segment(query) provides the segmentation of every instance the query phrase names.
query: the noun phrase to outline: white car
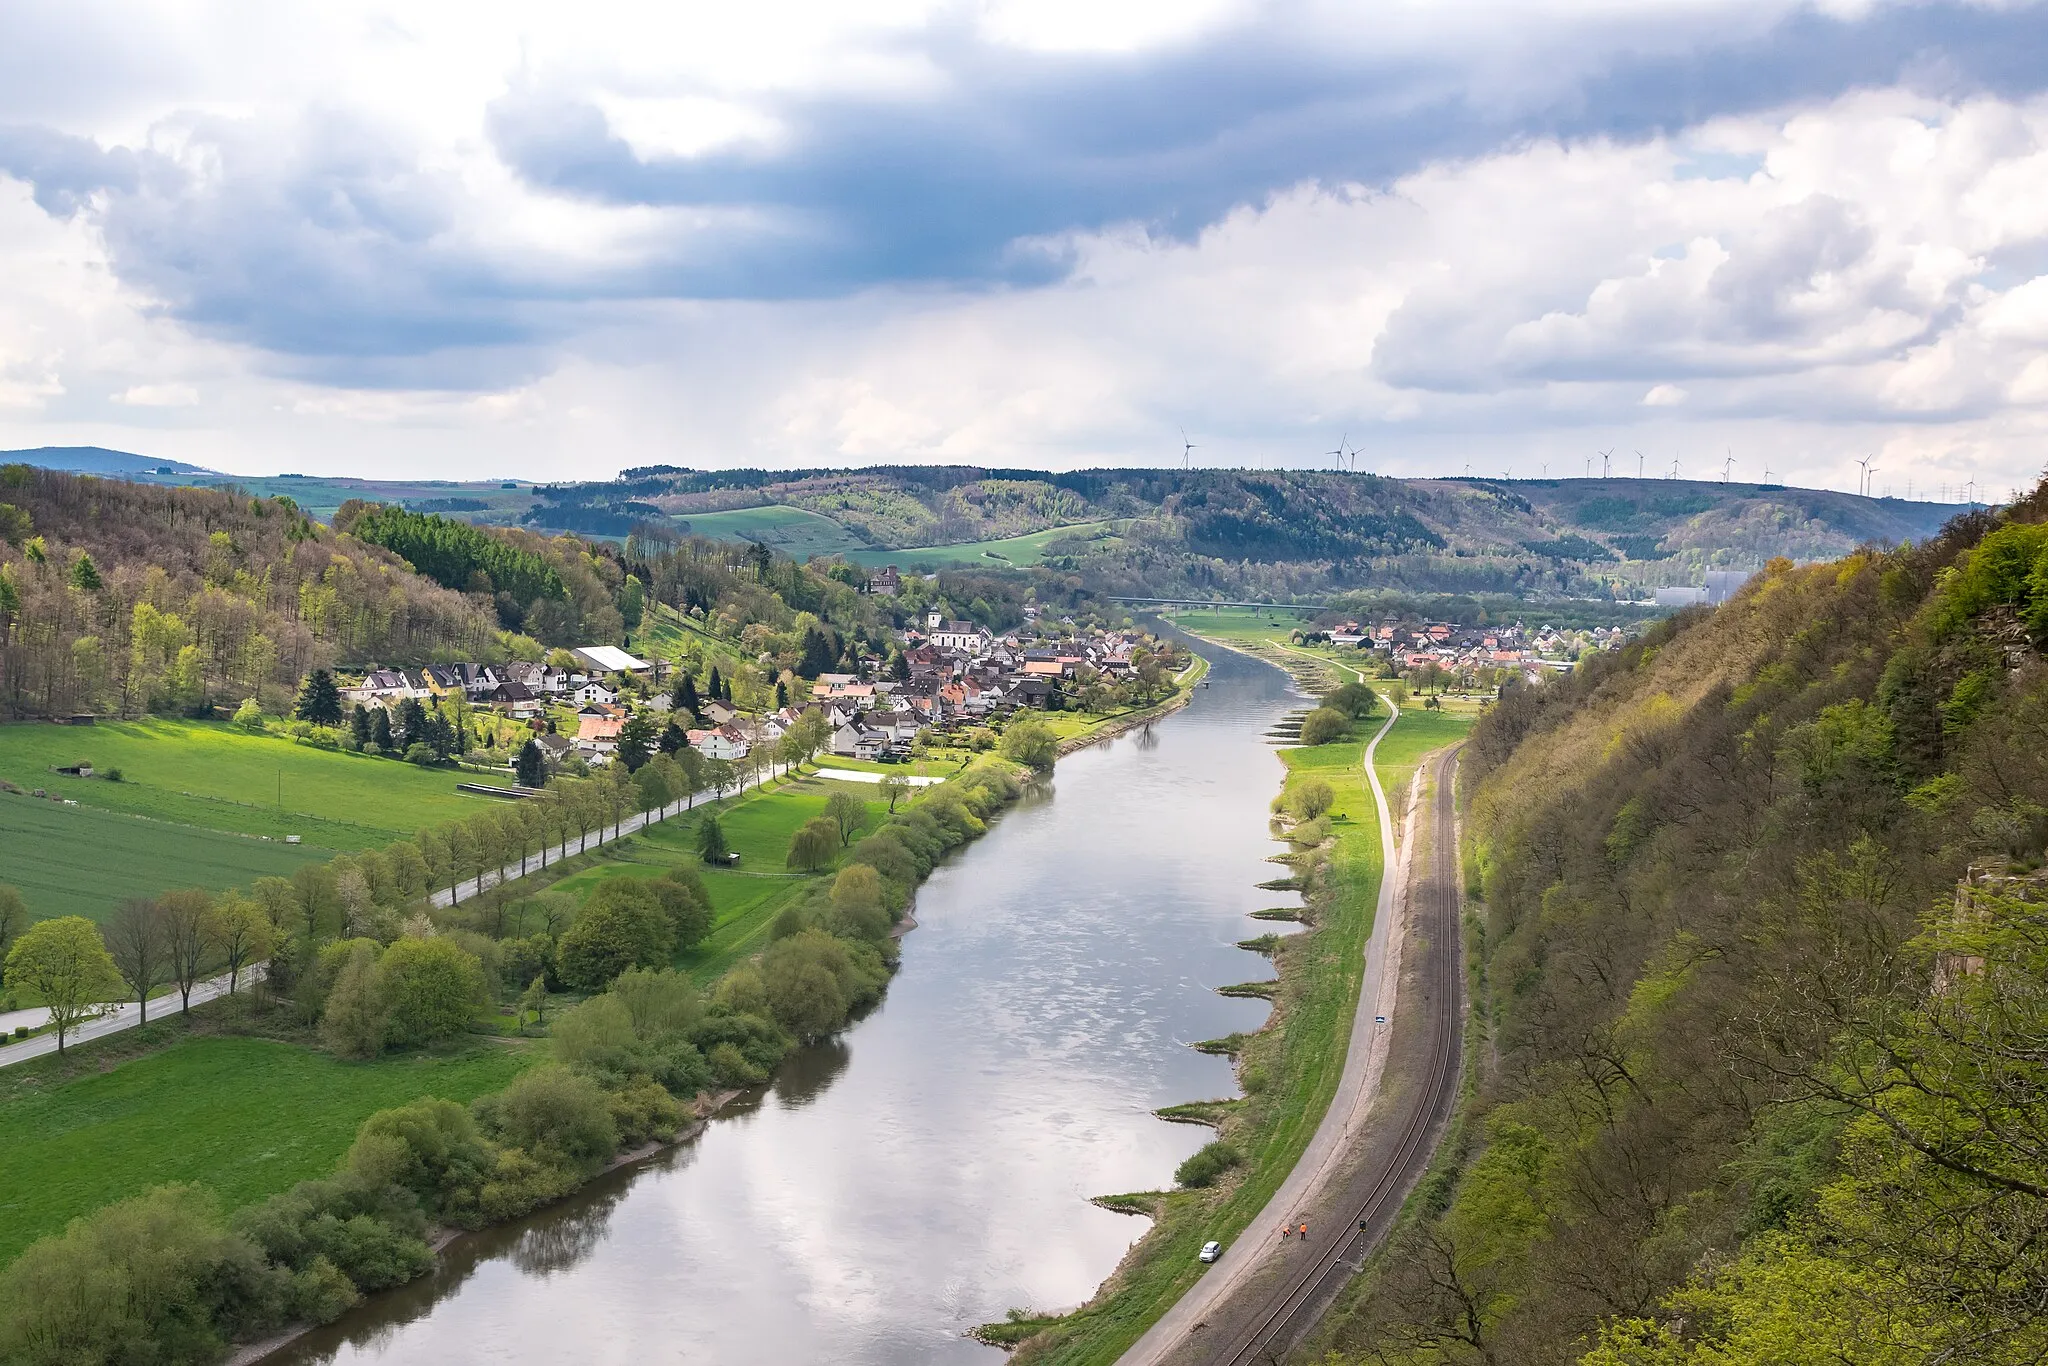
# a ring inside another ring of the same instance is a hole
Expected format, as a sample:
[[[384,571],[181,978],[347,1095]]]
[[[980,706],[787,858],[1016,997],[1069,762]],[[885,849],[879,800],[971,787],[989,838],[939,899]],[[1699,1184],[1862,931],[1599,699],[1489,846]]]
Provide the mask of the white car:
[[[1198,1260],[1204,1263],[1214,1263],[1218,1258],[1221,1251],[1220,1243],[1212,1240],[1203,1245],[1198,1255]]]

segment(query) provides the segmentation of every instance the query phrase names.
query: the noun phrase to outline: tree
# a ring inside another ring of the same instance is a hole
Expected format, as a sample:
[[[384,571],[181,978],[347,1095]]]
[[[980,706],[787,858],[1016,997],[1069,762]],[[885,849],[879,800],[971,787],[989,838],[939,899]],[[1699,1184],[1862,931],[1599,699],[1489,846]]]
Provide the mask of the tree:
[[[835,827],[842,847],[850,845],[854,834],[865,828],[869,818],[866,802],[854,793],[841,790],[833,793],[825,803],[824,814]]]
[[[643,714],[634,714],[622,727],[618,738],[617,751],[619,759],[629,772],[637,772],[648,760],[657,740],[657,733],[653,721]]]
[[[714,923],[713,909],[701,878],[693,870],[675,867],[649,884],[669,921],[676,947],[686,950],[701,942]]]
[[[707,692],[708,698],[714,700],[721,699],[724,687],[718,667],[713,665],[709,677]]]
[[[326,998],[319,1030],[322,1043],[340,1057],[361,1060],[375,1057],[382,1050],[385,1034],[385,1016],[377,968],[380,951],[374,940],[344,941],[321,952],[324,962],[330,950],[345,950],[345,956]]]
[[[559,971],[566,984],[586,990],[599,990],[627,969],[637,966],[654,967],[666,962],[672,951],[673,935],[658,896],[638,879],[610,877],[593,890],[577,918],[561,938],[557,954]]]
[[[169,971],[181,994],[181,1013],[189,1013],[191,993],[201,978],[209,954],[208,917],[213,898],[205,890],[194,888],[164,893],[158,900],[163,918],[163,930]]]
[[[860,937],[878,941],[887,935],[893,919],[884,905],[884,889],[879,871],[867,863],[852,863],[842,869],[834,880],[830,895],[833,910],[842,927],[839,932],[851,931]]]
[[[1316,819],[1330,809],[1334,800],[1334,791],[1326,780],[1311,778],[1299,784],[1289,796],[1289,803],[1295,814],[1304,821]]]
[[[883,777],[878,784],[878,795],[887,802],[889,815],[895,814],[898,803],[908,795],[911,789],[907,780],[899,775],[891,774]]]
[[[71,585],[80,591],[94,593],[102,591],[104,584],[90,555],[81,549],[73,565],[70,577]]]
[[[723,864],[728,861],[729,849],[722,827],[716,815],[708,813],[699,823],[696,842],[702,861],[708,864]]]
[[[674,709],[695,718],[700,708],[699,700],[693,676],[687,669],[679,669],[672,693],[672,702]]]
[[[1350,719],[1342,712],[1330,707],[1319,707],[1309,713],[1303,722],[1300,733],[1300,742],[1306,746],[1318,746],[1349,737],[1351,730]]]
[[[27,926],[29,917],[26,902],[17,888],[6,884],[0,884],[0,984],[5,982],[5,960],[12,945]]]
[[[657,744],[661,753],[673,756],[687,747],[687,733],[674,720],[670,720],[661,732]]]
[[[39,996],[56,1027],[60,1054],[64,1051],[68,1034],[99,1003],[121,990],[123,983],[97,929],[85,917],[73,916],[43,920],[28,929],[15,943],[8,956],[6,975],[10,984]]]
[[[449,938],[440,936],[426,939],[404,937],[392,944],[378,961],[377,977],[385,1012],[385,1043],[398,1047],[414,1047],[463,1032],[485,1000],[485,982],[481,961]]]
[[[1361,720],[1371,717],[1378,709],[1378,698],[1373,691],[1362,683],[1354,681],[1336,689],[1322,699],[1322,705],[1338,710],[1354,720]]]
[[[1012,720],[1006,729],[1001,742],[1000,751],[1004,757],[1040,772],[1050,771],[1057,757],[1059,739],[1044,721],[1032,715],[1023,715]]]
[[[162,909],[158,902],[147,898],[131,898],[121,903],[102,929],[102,934],[117,972],[139,1005],[142,1024],[147,1024],[148,999],[155,987],[165,979],[168,955]]]
[[[829,817],[821,816],[807,821],[793,833],[786,858],[786,866],[813,873],[829,864],[840,846],[839,825]]]
[[[799,650],[799,660],[794,671],[801,677],[815,679],[821,674],[830,670],[832,662],[832,650],[823,633],[817,627],[807,627],[802,635]]]
[[[207,939],[230,969],[230,995],[238,989],[239,976],[243,967],[269,957],[273,942],[270,922],[261,905],[237,892],[227,892],[216,900],[210,910],[206,924]]]
[[[256,697],[246,699],[239,705],[232,718],[232,723],[239,728],[252,733],[262,733],[265,727],[264,717]]]
[[[522,786],[538,789],[544,787],[547,781],[547,771],[545,755],[535,740],[529,737],[518,751],[515,760],[515,779]]]
[[[373,738],[369,707],[359,705],[350,709],[348,716],[352,741],[359,750],[367,749]]]
[[[531,1015],[538,1026],[544,1029],[546,1025],[546,1013],[548,994],[545,975],[535,974],[520,997],[518,1005],[519,1010],[518,1025],[523,1031],[527,1016]]]
[[[324,669],[316,669],[309,674],[302,687],[294,709],[296,718],[318,725],[339,726],[343,718],[339,691],[330,673]]]

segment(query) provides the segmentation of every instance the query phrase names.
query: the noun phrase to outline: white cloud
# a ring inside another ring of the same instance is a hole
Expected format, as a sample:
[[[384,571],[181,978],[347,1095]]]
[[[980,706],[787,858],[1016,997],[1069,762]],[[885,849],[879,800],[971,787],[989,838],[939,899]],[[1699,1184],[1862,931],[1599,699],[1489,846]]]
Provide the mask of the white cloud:
[[[191,407],[197,405],[200,397],[197,389],[188,384],[171,383],[167,384],[145,384],[132,386],[112,396],[114,402],[132,407],[155,408]]]

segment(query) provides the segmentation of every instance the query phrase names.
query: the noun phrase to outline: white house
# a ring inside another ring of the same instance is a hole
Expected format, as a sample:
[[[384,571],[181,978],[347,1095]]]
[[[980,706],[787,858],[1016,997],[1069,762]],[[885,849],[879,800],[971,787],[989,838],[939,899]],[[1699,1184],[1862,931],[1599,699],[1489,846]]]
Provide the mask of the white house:
[[[598,704],[610,706],[617,702],[617,693],[599,681],[591,680],[574,689],[570,694],[570,700],[580,705]]]
[[[687,735],[689,745],[708,759],[734,761],[745,757],[750,751],[744,738],[727,727],[721,727],[703,730],[690,730]]]
[[[927,617],[927,639],[940,649],[965,651],[975,655],[984,651],[992,641],[987,631],[976,623],[945,620],[939,612],[933,610]]]

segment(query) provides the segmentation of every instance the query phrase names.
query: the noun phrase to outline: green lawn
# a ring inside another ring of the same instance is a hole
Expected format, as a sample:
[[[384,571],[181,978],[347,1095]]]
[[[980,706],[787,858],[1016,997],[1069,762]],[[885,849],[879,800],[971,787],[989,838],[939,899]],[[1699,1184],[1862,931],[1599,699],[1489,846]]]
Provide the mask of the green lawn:
[[[846,553],[847,560],[871,567],[894,564],[907,568],[920,566],[941,567],[1029,567],[1042,563],[1046,547],[1054,541],[1073,537],[1096,538],[1112,530],[1117,524],[1109,521],[1056,527],[1012,538],[906,549],[859,549]]]
[[[824,515],[791,506],[776,505],[721,512],[679,514],[677,519],[691,534],[724,540],[757,541],[801,561],[815,555],[866,549],[867,543],[842,524]]]
[[[399,1056],[365,1064],[347,1063],[294,1044],[251,1038],[189,1038],[106,1070],[57,1081],[26,1075],[6,1077],[0,1109],[0,1144],[8,1179],[0,1191],[0,1264],[10,1260],[38,1236],[61,1230],[69,1219],[166,1182],[197,1182],[216,1191],[227,1209],[245,1205],[331,1170],[370,1113],[429,1095],[464,1101],[504,1086],[532,1055],[522,1045],[480,1044],[456,1054]]]
[[[0,794],[0,881],[19,887],[35,919],[78,914],[99,922],[124,899],[152,895],[174,888],[198,886],[216,890],[245,885],[264,875],[286,876],[303,864],[332,857],[332,851],[312,845],[293,845],[183,826],[85,806],[72,807],[23,795]]]
[[[42,787],[88,806],[145,815],[183,825],[278,838],[297,833],[308,843],[339,851],[376,847],[410,835],[421,826],[473,813],[482,799],[465,798],[454,790],[461,776],[450,770],[429,770],[387,759],[312,748],[275,737],[250,735],[225,723],[152,718],[76,728],[33,722],[0,725],[0,775],[25,789]],[[123,771],[123,782],[61,777],[49,769],[82,761]]]
[[[887,803],[873,800],[874,789],[864,784],[845,784],[807,778],[720,803],[717,808],[728,845],[742,856],[738,869],[708,868],[701,863],[696,846],[698,817],[678,816],[638,834],[618,859],[584,869],[554,884],[553,889],[583,895],[604,878],[657,876],[671,867],[688,866],[702,875],[715,912],[714,928],[705,941],[677,957],[677,966],[703,985],[713,981],[735,963],[759,949],[776,913],[807,887],[814,877],[787,872],[785,862],[790,839],[799,826],[821,813],[831,792],[848,789],[867,800],[871,829],[887,817]]]

